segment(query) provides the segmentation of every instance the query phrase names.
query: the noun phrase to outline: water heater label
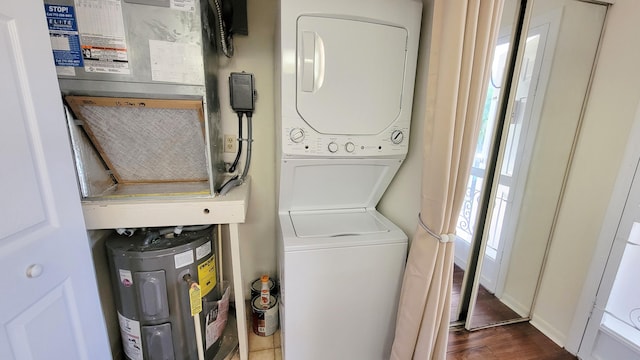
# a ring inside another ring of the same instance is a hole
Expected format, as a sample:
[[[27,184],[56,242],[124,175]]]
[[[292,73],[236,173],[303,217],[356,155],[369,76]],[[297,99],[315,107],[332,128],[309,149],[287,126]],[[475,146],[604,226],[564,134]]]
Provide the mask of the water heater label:
[[[198,278],[202,291],[202,296],[206,296],[215,286],[217,281],[216,278],[216,268],[215,263],[214,256],[211,257],[199,265],[198,266]]]
[[[205,320],[206,318],[206,349],[208,350],[222,335],[228,320],[229,300],[229,287],[227,287],[222,298],[207,309],[205,309],[206,313]]]
[[[196,260],[199,260],[210,254],[212,249],[210,240],[204,244],[196,248]]]
[[[139,322],[125,317],[119,313],[118,314],[120,328],[124,351],[128,358],[132,360],[143,360],[140,326]]]
[[[174,255],[174,259],[175,267],[176,269],[192,264],[194,261],[193,250],[189,250],[184,252]]]

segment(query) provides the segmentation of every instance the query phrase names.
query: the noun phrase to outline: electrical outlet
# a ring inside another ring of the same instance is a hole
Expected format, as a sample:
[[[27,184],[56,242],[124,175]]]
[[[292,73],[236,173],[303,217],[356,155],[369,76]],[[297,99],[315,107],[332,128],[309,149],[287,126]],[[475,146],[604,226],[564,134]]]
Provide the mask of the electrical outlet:
[[[226,135],[225,133],[224,138],[224,152],[227,153],[235,153],[237,148],[237,140],[236,136],[232,135]]]

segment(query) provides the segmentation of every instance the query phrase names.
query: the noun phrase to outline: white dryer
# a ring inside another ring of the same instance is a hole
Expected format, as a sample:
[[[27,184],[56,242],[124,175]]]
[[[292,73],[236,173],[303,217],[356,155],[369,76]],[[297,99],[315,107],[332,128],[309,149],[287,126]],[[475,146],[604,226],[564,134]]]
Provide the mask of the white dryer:
[[[407,151],[421,15],[421,2],[409,0],[325,0],[280,0],[277,61],[279,91],[277,104],[279,165],[279,224],[278,255],[281,296],[280,300],[283,358],[288,360],[339,359],[385,359],[389,357],[394,332],[396,312],[407,250],[407,237],[400,229],[376,211],[375,207],[403,161]]]

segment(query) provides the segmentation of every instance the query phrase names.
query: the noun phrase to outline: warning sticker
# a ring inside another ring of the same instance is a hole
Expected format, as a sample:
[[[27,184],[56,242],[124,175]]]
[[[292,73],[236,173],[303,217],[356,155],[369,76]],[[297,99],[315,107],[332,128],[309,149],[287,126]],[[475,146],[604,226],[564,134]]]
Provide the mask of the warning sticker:
[[[73,6],[68,6],[44,4],[51,44],[53,52],[55,65],[58,67],[80,67],[84,66],[77,22]],[[71,72],[62,73],[68,76]],[[76,75],[72,68],[73,75]]]
[[[191,284],[189,292],[190,303],[191,315],[194,316],[198,314],[202,311],[202,295],[200,286],[195,282]]]
[[[121,0],[74,0],[78,19],[78,24],[85,72],[92,72],[122,74],[130,74],[124,24],[123,20]]]
[[[204,262],[198,265],[198,277],[199,281],[202,291],[202,296],[206,296],[215,286],[217,281],[216,278],[216,272],[215,261],[214,256],[212,256]]]
[[[132,360],[143,360],[140,326],[139,322],[125,317],[118,312],[120,328],[124,351],[128,358]]]

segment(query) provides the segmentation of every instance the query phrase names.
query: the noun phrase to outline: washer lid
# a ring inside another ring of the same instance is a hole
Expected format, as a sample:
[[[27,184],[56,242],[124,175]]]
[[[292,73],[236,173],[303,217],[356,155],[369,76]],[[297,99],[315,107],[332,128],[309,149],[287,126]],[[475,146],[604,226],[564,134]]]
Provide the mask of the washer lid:
[[[331,237],[355,235],[363,235],[390,232],[391,231],[375,217],[363,209],[359,210],[322,212],[291,212],[290,215],[296,235],[301,238],[327,237]]]
[[[290,159],[282,160],[280,183],[279,206],[280,210],[288,211],[326,210],[337,209],[371,208],[375,207],[396,173],[402,161],[397,158],[385,159]]]
[[[313,16],[299,16],[297,23],[297,76],[296,105],[298,113],[311,128],[323,134],[375,135],[380,133],[394,123],[400,114],[405,76],[408,31],[401,27],[359,20]]]

